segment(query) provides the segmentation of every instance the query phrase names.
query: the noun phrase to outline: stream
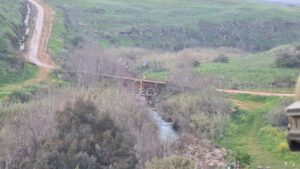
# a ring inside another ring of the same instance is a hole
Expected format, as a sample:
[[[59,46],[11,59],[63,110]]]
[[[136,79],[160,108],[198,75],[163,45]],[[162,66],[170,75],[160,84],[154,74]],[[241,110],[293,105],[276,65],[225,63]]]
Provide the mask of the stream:
[[[179,138],[178,132],[174,130],[172,123],[173,122],[167,122],[164,120],[163,119],[158,112],[152,110],[150,112],[154,120],[159,128],[160,140],[163,142],[172,142],[170,143],[177,141]]]

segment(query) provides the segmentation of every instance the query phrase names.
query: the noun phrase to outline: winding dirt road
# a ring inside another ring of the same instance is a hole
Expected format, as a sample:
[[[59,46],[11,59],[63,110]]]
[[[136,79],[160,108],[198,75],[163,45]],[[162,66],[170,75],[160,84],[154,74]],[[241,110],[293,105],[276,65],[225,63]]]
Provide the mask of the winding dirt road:
[[[285,93],[276,93],[266,92],[252,91],[248,91],[234,90],[218,89],[216,89],[217,91],[229,94],[247,94],[251,95],[266,96],[284,97],[295,97],[295,94]]]
[[[30,43],[29,42],[28,57],[28,61],[40,67],[51,69],[49,68],[54,68],[53,64],[49,62],[45,62],[45,59],[42,57],[46,57],[45,56],[43,52],[44,51],[42,45],[41,47],[42,41],[42,36],[44,24],[44,20],[45,14],[43,7],[35,0],[28,0],[28,2],[35,6],[37,12],[36,13],[35,25],[34,28]]]
[[[39,0],[29,0],[27,1],[33,5],[36,9],[35,25],[34,28],[32,36],[28,46],[29,46],[28,53],[28,61],[44,69],[51,69],[55,68],[54,64],[50,57],[47,53],[47,50],[48,40],[51,33],[51,28],[48,27],[52,27],[53,15],[50,9],[51,8],[45,9],[46,8],[47,8],[46,4]],[[50,20],[50,26],[49,23],[49,18]]]

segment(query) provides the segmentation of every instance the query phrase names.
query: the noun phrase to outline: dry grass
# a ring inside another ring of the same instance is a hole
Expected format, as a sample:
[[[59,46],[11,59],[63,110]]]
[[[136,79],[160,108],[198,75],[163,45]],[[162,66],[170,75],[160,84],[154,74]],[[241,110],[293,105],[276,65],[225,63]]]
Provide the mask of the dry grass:
[[[250,101],[245,102],[247,101],[241,101],[237,99],[230,99],[231,103],[234,103],[232,104],[238,107],[241,109],[248,111],[250,111],[254,110],[258,108],[262,108],[264,105],[263,103],[259,103]]]
[[[180,66],[182,64],[193,61],[198,61],[199,63],[203,63],[211,61],[215,58],[220,55],[225,55],[230,58],[234,58],[239,57],[246,54],[245,52],[238,49],[232,48],[220,47],[222,48],[195,48],[185,49],[181,51],[177,52],[163,52],[155,50],[150,50],[138,48],[117,48],[103,49],[103,53],[109,56],[116,56],[113,58],[117,58],[120,63],[129,65],[129,69],[134,72],[137,72],[140,67],[146,64],[150,65],[155,63],[161,65],[161,68],[165,70],[170,70],[171,68]]]

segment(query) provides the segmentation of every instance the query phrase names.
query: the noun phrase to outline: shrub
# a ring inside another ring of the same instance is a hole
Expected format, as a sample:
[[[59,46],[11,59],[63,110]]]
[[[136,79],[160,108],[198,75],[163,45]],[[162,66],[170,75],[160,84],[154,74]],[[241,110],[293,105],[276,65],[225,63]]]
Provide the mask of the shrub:
[[[260,136],[270,136],[268,137],[273,139],[270,141],[274,141],[279,140],[285,137],[285,133],[281,130],[278,128],[277,128],[270,126],[266,126],[264,127],[260,129],[259,128],[259,132]]]
[[[9,101],[10,100],[12,102],[16,102],[20,101],[22,103],[28,102],[32,96],[32,93],[30,91],[24,90],[19,90],[21,91],[16,91],[11,94],[10,95]]]
[[[101,103],[102,112],[95,106],[96,100],[86,99],[78,99],[72,104],[68,104],[63,108],[66,98],[71,100],[78,96],[84,97],[83,93],[89,93],[85,90],[77,90],[74,93],[64,88],[63,90],[53,91],[47,97],[40,100],[31,101],[25,104],[21,104],[13,105],[9,108],[2,109],[1,112],[9,115],[6,120],[10,123],[1,124],[7,133],[0,132],[0,145],[1,149],[0,164],[4,164],[5,168],[16,168],[29,169],[33,168],[46,169],[50,168],[57,169],[94,169],[99,168],[106,169],[110,168],[121,169],[135,169],[137,163],[135,138],[128,129],[127,122],[123,119],[123,124],[117,123],[113,116],[114,110],[110,111],[103,106],[107,102]],[[144,128],[139,131],[146,129],[152,134],[149,128],[144,127],[142,122],[141,117],[133,117],[135,121]],[[100,95],[107,100],[112,98],[112,96],[107,96]],[[126,115],[126,108],[122,106],[122,113]],[[149,159],[151,157],[146,150],[143,153],[148,155]],[[107,115],[108,111],[112,116]],[[143,120],[149,122],[149,119]],[[117,104],[115,107],[120,108]],[[98,101],[96,105],[100,105]],[[152,143],[157,145],[157,142]]]
[[[243,150],[239,148],[235,148],[232,153],[233,158],[237,161],[239,161],[239,162],[241,166],[245,166],[250,165],[252,160],[250,155]]]
[[[300,49],[299,51],[298,47],[293,47],[295,48],[290,48],[280,52],[276,55],[275,63],[277,67],[284,67],[295,68],[299,68],[300,66]]]
[[[223,115],[220,113],[214,114],[210,114],[202,113],[200,114],[195,114],[190,117],[190,119],[189,126],[195,135],[200,137],[204,135],[209,138],[212,139],[221,138],[223,135],[224,129],[227,124],[227,117]]]
[[[295,78],[291,76],[287,75],[288,76],[281,76],[276,78],[272,84],[273,87],[282,88],[293,88],[295,84]]]
[[[284,153],[289,151],[289,146],[287,142],[282,142],[278,145],[280,146],[278,147],[281,152]]]
[[[40,165],[39,163],[35,164],[36,168],[45,169],[53,165],[57,165],[57,161],[60,161],[61,166],[57,168],[67,168],[90,169],[101,168],[130,169],[135,168],[137,161],[134,152],[133,143],[128,137],[124,137],[125,133],[123,133],[116,127],[114,123],[108,115],[103,115],[100,117],[96,106],[92,101],[88,100],[77,99],[74,105],[68,104],[63,111],[59,111],[56,118],[57,124],[57,135],[52,139],[47,140],[38,154],[40,154],[42,159],[36,161],[46,161],[47,165]],[[59,152],[54,155],[52,152]],[[56,160],[53,160],[53,156]]]
[[[72,45],[76,47],[78,47],[84,40],[81,36],[78,36],[74,37],[71,41]]]
[[[287,101],[285,102],[284,102],[274,108],[267,114],[267,118],[268,120],[273,126],[278,127],[286,127],[288,124],[288,120],[287,115],[285,111],[285,109],[289,104],[291,102]]]
[[[159,103],[157,106],[160,111],[164,113],[168,113],[168,117],[172,116],[171,117],[176,124],[176,128],[180,130],[189,130],[195,135],[200,137],[205,136],[211,139],[222,137],[224,129],[227,124],[228,120],[228,114],[230,111],[230,105],[223,99],[221,95],[214,91],[209,89],[204,89],[193,93],[186,93],[177,95],[170,98]]]
[[[213,61],[215,63],[228,63],[229,59],[226,55],[220,55],[216,57]]]
[[[152,71],[157,72],[165,70],[164,65],[162,62],[158,61],[154,61],[156,60],[149,62],[148,66],[148,70],[149,69]]]
[[[185,158],[184,157],[172,156],[174,157],[169,157],[161,159],[155,159],[150,162],[146,163],[145,169],[195,169],[195,165],[193,161]]]
[[[192,65],[193,67],[197,67],[200,66],[200,62],[197,60],[192,60]]]
[[[46,169],[49,163],[53,164],[53,168],[60,168],[65,169],[74,168],[78,169],[82,168],[93,169],[95,163],[96,168],[108,169],[110,165],[116,169],[137,168],[136,162],[140,166],[144,166],[145,162],[161,154],[160,149],[159,135],[155,124],[148,111],[143,108],[143,105],[137,104],[135,99],[127,99],[132,97],[131,93],[114,87],[110,82],[110,87],[105,87],[101,85],[97,88],[82,89],[65,87],[60,89],[53,88],[41,91],[35,94],[30,101],[24,104],[10,104],[1,106],[0,111],[1,120],[0,125],[6,132],[0,132],[0,145],[1,149],[0,162],[0,169],[4,163],[5,167],[2,168],[20,168],[24,169],[35,168]],[[98,159],[94,164],[93,160],[94,158]],[[74,99],[79,97],[84,99]],[[66,104],[67,100],[71,103]],[[112,102],[116,104],[111,105]]]

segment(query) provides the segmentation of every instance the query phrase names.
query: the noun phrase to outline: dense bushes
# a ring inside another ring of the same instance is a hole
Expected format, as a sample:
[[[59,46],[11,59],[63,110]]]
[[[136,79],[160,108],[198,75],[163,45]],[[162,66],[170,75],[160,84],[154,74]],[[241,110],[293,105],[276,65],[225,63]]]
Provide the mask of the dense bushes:
[[[278,53],[275,62],[277,67],[284,67],[295,68],[299,68],[300,66],[300,51],[299,46],[289,48]]]
[[[240,148],[236,148],[232,150],[232,154],[230,155],[236,160],[234,161],[238,161],[239,162],[241,166],[247,166],[251,164],[252,160],[250,155],[244,150]]]
[[[229,56],[224,55],[220,55],[216,57],[213,61],[215,63],[228,63],[229,58],[227,57]]]
[[[267,120],[271,123],[270,124],[276,127],[287,127],[288,123],[288,120],[287,115],[285,109],[288,105],[289,105],[290,101],[286,101],[282,103],[274,108],[270,110],[267,116]]]
[[[31,97],[35,99],[25,104],[14,104],[8,107],[1,107],[0,112],[7,115],[1,124],[2,128],[0,135],[0,164],[3,168],[14,169],[24,168],[55,169],[96,169],[100,168],[131,169],[137,168],[143,166],[145,162],[160,154],[160,144],[156,126],[149,116],[147,111],[143,109],[141,105],[136,103],[130,94],[122,90],[111,87],[109,88],[100,87],[91,89],[79,89],[75,88],[53,89],[47,93]]]
[[[261,128],[260,128],[258,132],[260,141],[265,147],[268,150],[275,154],[279,154],[284,153],[285,145],[281,144],[284,142],[286,142],[287,131],[279,128],[277,128],[270,126],[266,126]]]
[[[159,108],[161,112],[165,112],[164,114],[165,118],[173,119],[175,127],[180,130],[191,131],[194,135],[199,136],[205,136],[211,139],[214,139],[222,136],[223,132],[228,120],[228,114],[230,111],[230,105],[216,92],[212,90],[207,89],[205,90],[192,93],[187,93],[181,94],[174,96],[169,99],[165,100],[158,104],[158,108]]]
[[[51,166],[58,169],[61,168],[71,169],[75,168],[82,169],[110,168],[121,169],[134,169],[137,162],[134,152],[134,144],[130,137],[125,134],[129,134],[117,128],[114,123],[108,115],[105,115],[99,118],[99,113],[94,103],[89,100],[85,101],[79,98],[74,105],[67,105],[64,110],[57,113],[56,120],[57,124],[55,137],[46,141],[38,152],[37,162],[33,164],[34,168],[47,169]]]

